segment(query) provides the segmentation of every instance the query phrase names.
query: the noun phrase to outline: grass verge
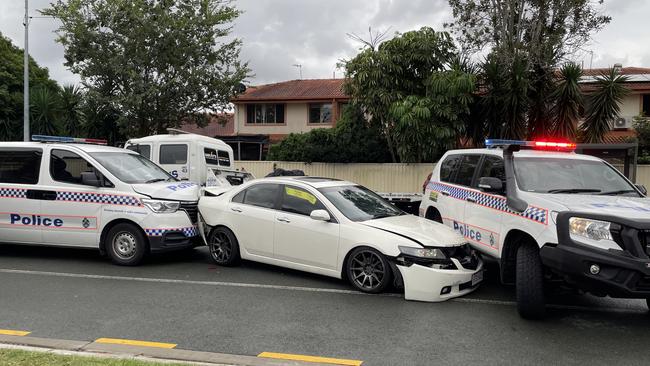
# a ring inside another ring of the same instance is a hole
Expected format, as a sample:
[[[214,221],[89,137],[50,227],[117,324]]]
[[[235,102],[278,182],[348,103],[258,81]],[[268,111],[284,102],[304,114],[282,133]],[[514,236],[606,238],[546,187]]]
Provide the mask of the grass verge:
[[[3,366],[164,366],[187,366],[187,364],[173,363],[164,363],[124,359],[77,356],[60,355],[47,352],[39,352],[9,349],[0,349],[0,365]]]

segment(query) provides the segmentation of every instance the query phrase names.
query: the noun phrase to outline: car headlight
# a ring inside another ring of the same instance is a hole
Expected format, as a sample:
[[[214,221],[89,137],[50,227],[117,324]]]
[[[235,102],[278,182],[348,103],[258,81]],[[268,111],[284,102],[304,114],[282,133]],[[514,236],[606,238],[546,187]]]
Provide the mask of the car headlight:
[[[402,254],[419,258],[432,259],[446,259],[446,256],[441,249],[437,248],[417,248],[401,246],[397,246]]]
[[[614,240],[610,230],[612,224],[611,222],[575,217],[571,217],[569,220],[569,231],[571,238],[575,240],[577,239],[580,243],[590,245],[604,250],[613,249],[621,250],[622,249]]]
[[[158,213],[172,213],[177,211],[180,206],[180,202],[176,201],[153,200],[151,199],[141,199],[142,203],[152,211]]]

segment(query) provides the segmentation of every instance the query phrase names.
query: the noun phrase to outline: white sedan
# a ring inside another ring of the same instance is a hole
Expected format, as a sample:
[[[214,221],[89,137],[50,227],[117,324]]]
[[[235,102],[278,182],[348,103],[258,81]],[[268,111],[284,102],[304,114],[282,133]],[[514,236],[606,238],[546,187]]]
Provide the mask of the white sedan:
[[[380,293],[392,283],[404,287],[405,299],[425,301],[441,301],[466,294],[475,289],[483,278],[483,263],[463,237],[444,225],[403,212],[368,189],[354,183],[327,178],[307,177],[275,177],[254,180],[224,192],[208,193],[199,200],[200,230],[208,246],[213,259],[218,265],[230,266],[238,264],[241,258],[348,280],[358,290],[369,293]]]

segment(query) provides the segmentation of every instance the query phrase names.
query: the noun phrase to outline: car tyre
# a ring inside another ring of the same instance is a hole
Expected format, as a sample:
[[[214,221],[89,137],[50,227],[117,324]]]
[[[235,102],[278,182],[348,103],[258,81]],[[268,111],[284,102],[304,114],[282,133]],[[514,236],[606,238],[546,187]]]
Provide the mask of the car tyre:
[[[210,232],[207,242],[211,258],[217,264],[223,266],[235,266],[239,264],[241,260],[239,247],[237,239],[232,231],[224,227],[217,227]]]
[[[544,284],[543,270],[538,247],[531,244],[524,244],[519,246],[516,256],[516,289],[517,309],[521,317],[528,319],[537,319],[542,318],[545,314]]]
[[[393,274],[388,261],[382,253],[370,247],[358,247],[353,250],[348,257],[346,265],[346,275],[353,287],[360,291],[368,293],[382,293],[391,282]]]
[[[127,223],[121,223],[114,226],[108,233],[105,240],[105,249],[112,262],[118,265],[131,266],[138,265],[142,260],[147,250],[147,241],[142,231],[135,225]]]

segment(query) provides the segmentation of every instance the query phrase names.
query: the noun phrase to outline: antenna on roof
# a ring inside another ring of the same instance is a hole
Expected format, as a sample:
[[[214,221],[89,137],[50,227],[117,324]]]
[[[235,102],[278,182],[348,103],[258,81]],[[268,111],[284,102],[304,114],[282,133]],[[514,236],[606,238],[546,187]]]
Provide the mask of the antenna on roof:
[[[300,79],[302,80],[302,65],[300,64],[294,64],[291,66],[297,67],[299,70]]]
[[[177,134],[193,134],[190,132],[184,131],[180,129],[172,128],[167,128],[167,130],[169,133],[170,134],[176,135]]]

